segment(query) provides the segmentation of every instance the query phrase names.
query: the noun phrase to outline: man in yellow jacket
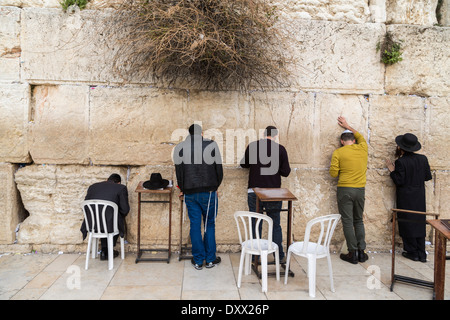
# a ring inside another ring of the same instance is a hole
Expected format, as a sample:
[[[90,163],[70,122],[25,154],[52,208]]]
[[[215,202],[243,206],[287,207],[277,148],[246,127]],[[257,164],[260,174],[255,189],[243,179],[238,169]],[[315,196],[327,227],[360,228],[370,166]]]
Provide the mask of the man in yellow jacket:
[[[365,234],[363,219],[363,215],[365,199],[365,194],[366,176],[368,157],[368,146],[366,141],[363,136],[349,125],[344,117],[338,117],[338,124],[346,130],[341,135],[341,141],[342,147],[336,149],[333,153],[329,172],[332,177],[339,177],[337,187],[337,198],[339,213],[341,214],[344,234],[347,242],[348,250],[348,254],[341,254],[340,258],[345,261],[355,264],[366,261],[368,257],[364,250],[366,249]]]

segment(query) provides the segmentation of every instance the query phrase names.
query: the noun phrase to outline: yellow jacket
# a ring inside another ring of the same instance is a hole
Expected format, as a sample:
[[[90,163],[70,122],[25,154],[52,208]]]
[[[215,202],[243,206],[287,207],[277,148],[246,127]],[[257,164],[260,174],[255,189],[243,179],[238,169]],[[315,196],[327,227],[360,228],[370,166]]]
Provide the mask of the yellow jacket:
[[[356,143],[351,145],[344,146],[337,149],[333,152],[329,172],[332,177],[339,177],[338,183],[337,187],[349,187],[358,188],[365,187],[366,183],[366,176],[368,157],[368,148],[367,143],[363,136],[357,132],[355,134]]]

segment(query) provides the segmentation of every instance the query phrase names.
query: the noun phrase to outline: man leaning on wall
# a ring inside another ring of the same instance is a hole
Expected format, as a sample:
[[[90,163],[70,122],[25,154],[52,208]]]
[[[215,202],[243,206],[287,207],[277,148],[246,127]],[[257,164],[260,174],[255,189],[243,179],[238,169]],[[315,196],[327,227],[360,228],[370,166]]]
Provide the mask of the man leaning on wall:
[[[332,157],[329,172],[332,177],[339,177],[337,187],[337,195],[338,209],[342,219],[343,229],[348,248],[348,253],[339,255],[341,259],[350,263],[355,264],[366,261],[368,257],[364,250],[366,249],[365,234],[365,230],[363,220],[363,215],[365,200],[365,193],[366,177],[368,157],[368,148],[367,143],[363,136],[349,125],[344,117],[340,116],[337,123],[346,130],[341,135],[341,142],[342,146],[334,151]]]

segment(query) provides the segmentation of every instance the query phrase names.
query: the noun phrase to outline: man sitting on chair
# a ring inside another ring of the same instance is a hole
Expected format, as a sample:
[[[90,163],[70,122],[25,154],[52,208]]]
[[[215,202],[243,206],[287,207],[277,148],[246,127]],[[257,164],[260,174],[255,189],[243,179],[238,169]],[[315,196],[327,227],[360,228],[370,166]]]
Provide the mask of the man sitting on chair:
[[[121,184],[121,176],[113,172],[106,181],[95,183],[89,187],[86,195],[85,200],[105,200],[115,202],[118,206],[118,224],[119,234],[113,237],[113,247],[116,244],[119,236],[123,237],[125,230],[125,218],[130,209],[128,198],[128,191],[126,186]],[[101,251],[100,260],[108,260],[107,239],[102,237],[101,242]],[[83,234],[83,240],[87,237],[87,231],[85,222],[84,220],[80,230]],[[108,230],[113,221],[107,221]],[[114,257],[118,257],[118,251],[114,250]]]

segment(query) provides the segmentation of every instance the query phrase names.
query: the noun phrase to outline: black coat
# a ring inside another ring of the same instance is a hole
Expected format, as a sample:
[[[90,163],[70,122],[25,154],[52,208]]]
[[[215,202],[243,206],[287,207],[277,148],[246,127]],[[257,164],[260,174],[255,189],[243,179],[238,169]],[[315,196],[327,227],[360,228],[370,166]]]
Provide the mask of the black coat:
[[[118,218],[118,227],[121,237],[125,236],[124,235],[125,229],[125,217],[129,212],[130,208],[129,204],[127,187],[125,185],[119,184],[109,181],[102,182],[96,183],[89,187],[86,195],[85,200],[104,200],[111,201],[117,204],[119,213]],[[112,209],[109,213],[107,209],[106,215],[107,219],[107,227],[109,232],[112,232],[113,228]],[[87,234],[86,224],[84,220],[80,230],[83,235],[83,240],[86,238]]]
[[[423,155],[412,153],[406,153],[395,161],[395,170],[389,174],[396,186],[397,209],[401,209],[426,212],[425,186],[424,182],[432,179],[431,173],[427,157]],[[426,216],[417,214],[405,213],[398,213],[399,225],[399,233],[401,237],[421,238],[426,236],[425,224]],[[412,220],[411,222],[401,221],[404,219]]]
[[[191,194],[201,192],[205,192],[216,191],[220,185],[223,179],[223,172],[222,161],[220,151],[216,142],[212,140],[203,138],[201,135],[189,135],[186,139],[175,147],[173,155],[173,159],[175,164],[177,183],[181,191],[185,194]]]

